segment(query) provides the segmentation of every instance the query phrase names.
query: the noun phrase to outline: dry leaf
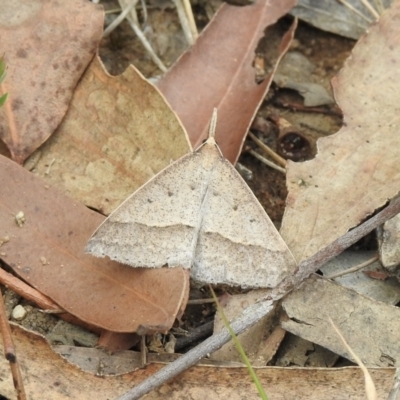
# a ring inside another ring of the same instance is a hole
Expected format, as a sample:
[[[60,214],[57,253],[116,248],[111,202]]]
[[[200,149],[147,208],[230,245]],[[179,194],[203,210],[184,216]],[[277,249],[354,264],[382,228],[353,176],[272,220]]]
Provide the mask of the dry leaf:
[[[0,137],[7,146],[14,160],[21,163],[47,139],[57,127],[64,116],[77,82],[93,56],[102,37],[104,14],[102,7],[86,1],[78,0],[67,1],[51,0],[45,2],[38,0],[28,1],[15,0],[1,2],[0,24],[1,52],[7,66],[7,77],[1,86],[2,93],[8,92],[8,98],[5,104],[0,110]]]
[[[224,155],[230,162],[235,163],[240,153],[243,142],[252,120],[270,85],[273,73],[280,59],[289,47],[294,33],[295,25],[283,36],[275,30],[269,37],[271,65],[272,73],[260,84],[256,84],[256,72],[252,65],[254,60],[256,47],[266,27],[273,24],[293,7],[295,0],[274,1],[260,0],[253,5],[246,7],[237,7],[226,4],[222,6],[194,44],[161,79],[158,86],[180,118],[189,135],[193,148],[197,148],[208,135],[208,123],[214,107],[218,108],[219,121],[216,135],[216,139]]]
[[[104,400],[115,399],[129,389],[160,369],[162,365],[153,364],[129,374],[111,377],[95,376],[81,371],[53,352],[43,338],[13,325],[12,330],[18,358],[22,366],[25,387],[29,400],[42,400],[44,392],[51,400],[90,399]],[[257,375],[271,399],[281,400],[291,398],[302,400],[341,399],[364,400],[365,396],[363,375],[359,368],[327,369],[269,368],[257,368]],[[202,366],[195,366],[168,383],[145,396],[146,400],[185,400],[189,398],[195,400],[227,400],[243,398],[250,400],[260,399],[245,367],[233,368]],[[379,398],[384,399],[390,391],[395,372],[395,368],[381,368],[369,370],[376,385]],[[5,359],[0,358],[0,394],[12,400],[16,400],[8,363]],[[0,352],[3,344],[0,340]]]
[[[345,2],[357,11],[353,11],[341,1],[321,0],[317,1],[309,0],[299,0],[298,5],[292,9],[291,14],[306,22],[323,30],[354,39],[358,39],[366,30],[375,19],[365,6],[363,0],[348,0]],[[381,6],[386,8],[391,4],[393,0],[381,0],[377,1],[371,0],[366,0],[374,9],[381,12]]]
[[[340,286],[329,281],[312,277],[305,282],[300,289],[296,290],[286,297],[283,303],[283,307],[289,316],[290,320],[282,323],[283,328],[298,336],[327,348],[332,351],[348,359],[353,359],[330,326],[328,317],[331,317],[342,333],[353,350],[363,361],[367,367],[375,367],[400,366],[400,349],[398,343],[398,337],[394,333],[400,331],[400,310],[396,307],[379,302],[360,295],[354,291]]]
[[[43,181],[8,159],[0,156],[0,237],[8,236],[10,240],[1,246],[4,253],[1,257],[21,277],[44,294],[50,297],[64,309],[84,321],[115,332],[132,332],[140,329],[142,333],[148,331],[168,331],[174,322],[176,315],[182,312],[188,296],[188,273],[180,268],[155,270],[139,269],[132,269],[114,262],[97,259],[83,253],[84,247],[93,230],[103,221],[103,217],[46,185]],[[16,224],[13,217],[18,210],[22,210],[27,218],[22,228]],[[42,256],[49,262],[44,265],[41,261]]]
[[[186,134],[179,121],[157,89],[149,83],[132,65],[119,77],[111,77],[105,70],[99,58],[95,57],[76,88],[68,111],[62,123],[55,133],[35,154],[40,157],[35,166],[34,172],[50,183],[66,192],[72,197],[93,208],[109,214],[130,194],[171,162],[191,150]]]
[[[372,279],[365,275],[365,269],[376,272],[383,270],[378,260],[362,269],[333,279],[336,283],[353,290],[363,295],[379,301],[394,305],[400,302],[400,283],[394,278],[384,281],[379,281]],[[328,262],[320,269],[323,273],[324,277],[329,277],[338,273],[342,272],[366,262],[376,255],[376,251],[346,251]]]
[[[344,68],[333,82],[336,98],[344,113],[344,126],[338,133],[318,141],[318,154],[314,160],[301,163],[288,162],[287,181],[289,192],[281,231],[282,235],[298,262],[306,259],[337,239],[350,229],[356,226],[398,193],[400,189],[400,165],[398,161],[398,150],[400,146],[397,123],[398,113],[399,92],[393,83],[400,80],[400,54],[397,50],[400,36],[400,25],[396,22],[400,15],[400,2],[396,2],[357,44]]]

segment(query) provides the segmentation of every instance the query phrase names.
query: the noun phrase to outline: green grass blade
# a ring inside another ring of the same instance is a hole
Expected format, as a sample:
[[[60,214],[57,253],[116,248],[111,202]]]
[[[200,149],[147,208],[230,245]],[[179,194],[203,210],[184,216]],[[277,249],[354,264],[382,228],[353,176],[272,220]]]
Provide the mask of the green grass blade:
[[[0,84],[2,83],[6,76],[6,65],[3,59],[1,57],[0,60]]]
[[[232,329],[227,319],[211,286],[210,285],[210,290],[216,304],[218,312],[223,320],[225,326],[228,330],[231,336],[236,348],[238,351],[249,372],[249,373],[255,384],[257,389],[260,396],[263,400],[268,400],[267,394],[265,393],[264,389],[255,372],[241,344],[236,335]]]
[[[2,83],[6,76],[6,65],[3,59],[3,58],[0,57],[0,84]],[[4,93],[0,98],[0,107],[4,104],[7,99],[8,95],[8,93]]]
[[[0,97],[0,107],[4,104],[7,98],[8,94],[8,93],[5,94]]]

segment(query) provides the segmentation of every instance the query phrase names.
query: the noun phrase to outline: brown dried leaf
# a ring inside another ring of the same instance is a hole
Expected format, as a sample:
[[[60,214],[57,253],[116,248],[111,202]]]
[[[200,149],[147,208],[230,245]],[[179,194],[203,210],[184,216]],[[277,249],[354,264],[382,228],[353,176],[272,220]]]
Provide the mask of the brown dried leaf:
[[[81,202],[106,214],[111,213],[121,202],[162,169],[191,150],[187,136],[182,126],[159,91],[150,83],[132,66],[118,77],[111,77],[105,70],[99,58],[95,57],[77,86],[72,99],[70,107],[62,123],[55,133],[35,154],[39,159],[34,167],[34,171],[45,180]]]
[[[143,369],[120,376],[111,376],[101,377],[83,372],[54,353],[43,338],[13,325],[12,330],[18,358],[21,364],[24,377],[24,384],[29,400],[42,400],[44,392],[51,400],[83,399],[94,398],[98,400],[116,399],[129,389],[153,374],[163,366],[159,364],[152,364]],[[352,400],[365,399],[364,378],[359,368],[313,369],[265,367],[257,369],[257,375],[271,399],[286,399],[291,398],[312,400],[352,398]],[[259,399],[259,395],[245,367],[230,368],[203,366],[195,366],[168,383],[145,396],[146,400],[185,400],[189,398],[195,400],[224,400],[242,398],[253,400]],[[390,390],[395,372],[395,368],[381,368],[369,370],[376,385],[380,399],[386,398]],[[0,358],[0,368],[1,394],[12,400],[16,399],[8,362],[5,358]],[[0,351],[3,351],[2,342],[0,340]]]
[[[103,259],[98,259],[84,253],[85,244],[92,233],[104,218],[81,204],[46,186],[44,182],[10,160],[0,156],[0,237],[8,236],[10,240],[2,245],[2,258],[19,275],[33,286],[51,298],[64,309],[82,320],[105,329],[117,332],[150,331],[166,331],[170,329],[177,315],[181,313],[187,300],[189,282],[188,273],[180,268],[151,270],[147,269],[135,269]],[[20,227],[16,224],[15,215],[21,211],[25,215],[25,223]],[[44,256],[46,263],[42,262]]]
[[[239,7],[224,4],[191,48],[186,52],[160,81],[158,86],[176,112],[187,130],[193,147],[198,147],[207,136],[209,121],[214,107],[218,108],[218,121],[216,131],[216,139],[225,157],[234,164],[240,153],[243,142],[252,120],[268,89],[276,66],[290,45],[294,33],[295,23],[284,36],[274,30],[269,38],[272,73],[260,84],[256,84],[255,71],[252,65],[254,60],[256,47],[266,27],[271,25],[294,6],[296,0],[287,0],[276,2],[261,0],[251,6]]]
[[[49,137],[60,123],[66,111],[76,84],[94,54],[102,36],[104,15],[103,8],[88,1],[72,0],[67,2],[56,0],[44,1],[36,0],[31,1],[15,0],[11,2],[2,2],[0,20],[1,51],[7,66],[7,77],[1,87],[1,93],[8,92],[8,98],[5,104],[0,110],[0,137],[7,146],[14,160],[21,163]]]
[[[400,189],[400,168],[398,160],[398,150],[400,146],[400,137],[398,133],[398,114],[399,92],[393,83],[400,80],[400,54],[397,50],[400,36],[400,26],[397,21],[400,16],[400,2],[396,2],[390,10],[384,13],[378,23],[357,43],[350,58],[343,69],[333,82],[336,98],[344,113],[344,126],[338,133],[318,141],[318,154],[314,160],[296,164],[289,161],[287,173],[287,183],[289,191],[281,233],[297,261],[305,260],[358,224],[396,195]]]

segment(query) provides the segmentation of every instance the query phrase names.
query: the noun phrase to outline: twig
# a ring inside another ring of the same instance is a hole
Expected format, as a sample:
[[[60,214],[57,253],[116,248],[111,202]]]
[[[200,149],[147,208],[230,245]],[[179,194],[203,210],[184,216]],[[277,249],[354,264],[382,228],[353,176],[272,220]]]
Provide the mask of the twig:
[[[154,50],[139,26],[138,20],[135,8],[132,8],[130,13],[126,17],[131,26],[138,38],[149,54],[154,63],[155,63],[162,72],[166,72],[167,68],[156,54]],[[118,1],[122,6],[127,1],[121,0]]]
[[[286,166],[286,160],[280,156],[268,146],[254,135],[252,132],[247,133],[251,139],[262,149],[279,164],[283,167],[285,168]]]
[[[206,298],[202,299],[194,299],[188,300],[187,304],[190,305],[196,305],[209,303],[213,303],[215,302],[213,298]]]
[[[213,331],[214,323],[214,319],[208,322],[193,329],[186,335],[178,338],[175,347],[175,351],[177,352],[186,347],[190,346],[195,342],[208,336],[212,335]]]
[[[183,0],[183,4],[185,9],[189,24],[190,29],[194,40],[196,40],[198,37],[198,32],[194,17],[193,12],[191,5],[190,0]]]
[[[373,263],[378,260],[379,260],[379,256],[375,254],[375,256],[366,261],[365,262],[355,266],[339,272],[328,276],[324,276],[325,279],[334,279],[338,277],[352,273],[357,271]]]
[[[132,0],[131,2],[121,13],[105,30],[103,34],[103,38],[108,36],[127,16],[130,11],[136,6],[137,2],[137,0]]]
[[[275,164],[259,154],[253,150],[249,150],[250,155],[251,154],[265,164],[270,167],[284,174],[286,174],[286,170],[283,168]]]
[[[231,324],[233,331],[238,335],[255,324],[263,317],[269,313],[274,307],[274,303],[292,290],[314,272],[318,270],[325,263],[336,256],[380,225],[400,212],[400,196],[391,201],[389,205],[359,226],[349,231],[329,245],[319,251],[313,256],[299,264],[295,274],[287,277],[284,281],[271,291],[268,297],[259,302],[248,307]],[[174,377],[196,363],[208,354],[217,350],[230,340],[230,335],[226,328],[207,339],[196,347],[136,386],[120,397],[119,400],[135,400],[161,385],[168,380]]]
[[[135,400],[159,386],[166,381],[184,371],[191,366],[195,364],[209,353],[213,352],[229,341],[231,337],[227,329],[225,328],[219,332],[204,341],[198,346],[182,356],[177,360],[171,363],[120,397],[118,400]],[[272,310],[273,306],[272,300],[258,303],[246,308],[240,317],[231,323],[231,327],[237,335],[241,333],[258,322],[262,317]]]
[[[25,400],[26,396],[22,378],[22,376],[15,349],[13,342],[12,337],[11,331],[5,308],[3,297],[0,290],[0,330],[3,341],[4,351],[5,357],[9,362],[14,385],[17,395],[18,400]]]
[[[41,308],[46,310],[50,310],[53,312],[65,312],[55,303],[52,300],[25,283],[16,277],[0,268],[0,282],[12,290],[26,299],[35,303]]]
[[[194,41],[194,39],[190,26],[189,21],[182,3],[182,0],[173,0],[174,5],[175,4],[180,22],[185,36],[187,41],[189,45],[193,45]]]
[[[115,8],[113,9],[109,9],[104,11],[105,15],[112,14],[121,13],[122,11],[122,9],[120,8]]]
[[[140,0],[142,8],[142,13],[143,13],[142,17],[143,21],[142,26],[144,30],[145,25],[146,26],[148,18],[148,13],[147,9],[146,0]]]

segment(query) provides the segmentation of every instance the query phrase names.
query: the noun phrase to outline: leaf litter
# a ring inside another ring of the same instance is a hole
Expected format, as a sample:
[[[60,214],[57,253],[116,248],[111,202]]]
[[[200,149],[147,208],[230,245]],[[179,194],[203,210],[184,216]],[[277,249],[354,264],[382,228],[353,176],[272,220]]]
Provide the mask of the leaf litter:
[[[308,381],[308,383],[306,378],[305,380],[303,375],[303,378],[300,380],[307,382],[308,390],[307,393],[308,394],[307,398],[309,398],[310,392],[309,393],[311,381]],[[200,383],[201,381],[201,386],[205,387],[204,386],[204,372],[203,375],[199,380]],[[351,374],[348,374],[346,379],[347,379],[352,382],[355,380],[351,378],[350,379]],[[349,393],[355,394],[352,391],[352,389],[347,389],[350,391],[346,393],[348,394]],[[285,373],[284,370],[281,370],[280,373],[281,374],[280,377]],[[331,386],[330,390],[333,390]],[[20,229],[26,229],[24,228],[26,227],[22,228]],[[331,394],[332,394],[332,392],[328,392]],[[156,395],[156,392],[153,393]],[[28,218],[28,222],[29,224],[29,220]],[[391,373],[390,371],[389,369],[389,373]],[[383,393],[387,393],[386,391]],[[361,392],[359,393],[362,393],[362,389]],[[18,211],[17,209],[16,213]],[[323,385],[320,386],[323,387]],[[205,393],[203,392],[202,392],[203,394]],[[384,394],[381,395],[384,396]],[[352,397],[355,398],[357,397]],[[244,375],[246,375],[245,373]],[[390,379],[389,377],[388,379]],[[159,393],[161,393],[160,391]],[[165,394],[164,392],[163,394]],[[221,398],[220,396],[219,398]]]
[[[88,349],[86,357],[95,359],[93,373],[84,372],[68,362],[52,351],[43,337],[12,324],[13,337],[20,354],[20,361],[24,371],[29,371],[29,379],[24,383],[30,400],[43,400],[43,393],[50,394],[53,400],[86,399],[94,397],[99,400],[114,398],[123,394],[126,390],[162,368],[168,358],[164,355],[158,363],[153,362],[145,368],[118,376],[101,376],[102,367],[106,370],[108,362],[105,355]],[[299,369],[295,368],[281,369],[274,367],[257,368],[257,373],[262,383],[269,388],[269,397],[274,398],[306,398],[312,400],[319,400],[329,395],[330,398],[342,398],[347,395],[356,400],[365,400],[364,383],[363,377],[358,368],[332,369]],[[203,400],[205,395],[212,400],[227,400],[239,396],[251,400],[260,399],[244,367],[224,367],[206,360],[199,363],[206,366],[199,365],[182,374],[179,379],[166,384],[147,395],[145,399],[156,400],[168,398],[175,400],[185,400],[189,396],[195,400]],[[370,369],[373,380],[377,387],[379,398],[385,398],[392,384],[393,370],[389,368]],[[16,399],[8,367],[5,363],[0,363],[0,376],[2,380],[1,394],[10,399]],[[135,364],[135,369],[140,365],[132,352],[123,352],[117,359],[119,363],[124,364],[124,358],[128,359],[130,364]],[[269,383],[286,381],[285,385]],[[96,376],[94,371],[101,372]]]

